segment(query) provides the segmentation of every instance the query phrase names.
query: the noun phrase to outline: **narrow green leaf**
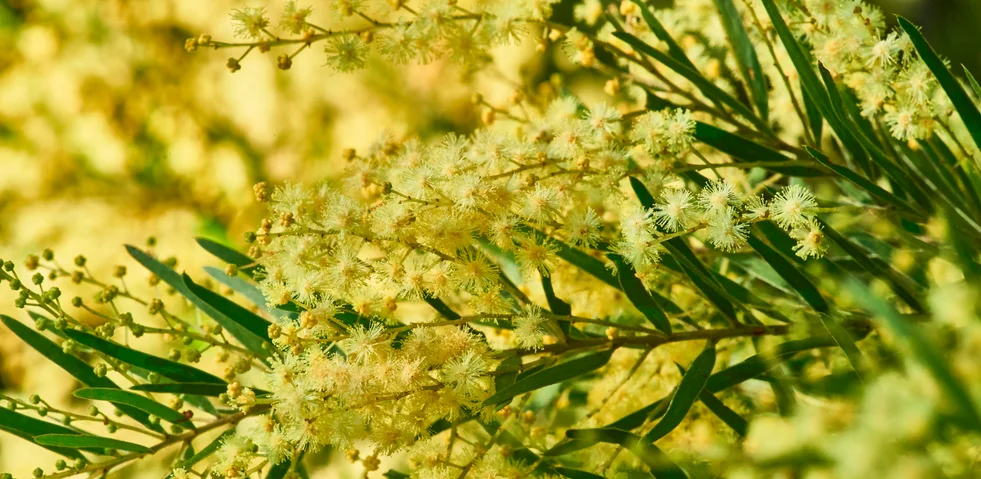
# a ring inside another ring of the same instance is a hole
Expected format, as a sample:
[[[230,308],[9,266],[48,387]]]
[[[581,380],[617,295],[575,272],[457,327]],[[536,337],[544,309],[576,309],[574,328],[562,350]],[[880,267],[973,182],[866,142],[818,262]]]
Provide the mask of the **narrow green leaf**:
[[[84,458],[76,449],[44,445],[36,442],[35,437],[47,434],[76,434],[76,432],[62,426],[17,413],[6,408],[0,406],[0,430],[4,431],[36,444],[64,456],[72,458]]]
[[[719,11],[721,20],[742,76],[749,88],[750,94],[762,119],[766,121],[769,109],[768,104],[768,91],[762,69],[753,44],[746,31],[737,8],[732,0],[715,0],[715,5]]]
[[[382,476],[388,479],[408,479],[412,476],[392,469],[382,474]]]
[[[737,413],[726,405],[707,389],[703,389],[698,396],[698,400],[704,404],[707,408],[735,432],[741,437],[745,437],[748,429],[748,422]],[[675,363],[682,375],[686,375],[686,370],[680,364]]]
[[[555,471],[562,476],[571,479],[602,479],[605,477],[603,476],[584,471],[581,470],[563,467],[555,467]]]
[[[186,468],[184,469],[190,468],[201,461],[212,456],[222,444],[224,440],[233,435],[235,432],[234,427],[222,433],[190,458],[183,461],[177,467]]]
[[[0,321],[19,338],[68,373],[82,384],[89,387],[110,388],[119,388],[112,380],[95,375],[93,367],[75,356],[65,353],[61,347],[29,327],[6,315],[0,315]],[[151,423],[147,414],[140,410],[129,406],[121,405],[119,410],[147,427],[157,431],[163,431],[160,427]]]
[[[108,355],[119,360],[145,369],[178,382],[200,382],[220,384],[226,384],[223,380],[199,369],[179,363],[131,349],[81,331],[73,330],[65,330],[66,335],[77,342]]]
[[[663,437],[675,429],[683,420],[705,386],[714,368],[716,357],[715,344],[710,342],[692,363],[690,369],[683,377],[673,394],[665,414],[657,424],[643,437],[642,442],[647,443],[652,443]]]
[[[824,120],[817,106],[808,93],[802,86],[801,91],[804,105],[805,113],[809,126],[814,136],[817,145],[820,146],[823,133]]]
[[[656,17],[647,2],[636,2],[641,11],[642,17],[656,38],[666,44],[668,48],[668,54],[679,63],[692,70],[697,71],[696,67],[690,60],[681,48],[670,35]]]
[[[270,322],[256,315],[247,309],[223,296],[196,284],[188,275],[182,274],[182,280],[189,293],[188,299],[203,312],[220,324],[244,346],[262,358],[269,354],[264,345],[271,342],[268,336],[268,329]]]
[[[962,65],[965,75],[974,92],[976,97],[981,98],[981,86],[970,71],[968,70],[966,66]]]
[[[254,276],[255,264],[255,260],[240,252],[205,238],[199,237],[195,240],[201,247],[214,256],[226,263],[238,266],[240,271],[251,277]]]
[[[924,333],[916,326],[903,317],[888,303],[874,294],[869,287],[851,277],[848,281],[848,287],[857,302],[874,314],[873,320],[881,326],[891,331],[897,338],[906,343],[914,355],[932,374],[940,388],[945,392],[944,396],[955,405],[963,418],[968,422],[968,426],[976,430],[981,428],[981,416],[967,390],[951,369],[948,362],[942,355],[938,346],[932,343]]]
[[[240,277],[229,277],[223,270],[211,266],[207,266],[203,268],[207,274],[220,283],[230,288],[237,293],[241,295],[260,308],[277,317],[283,317],[287,316],[288,312],[282,309],[270,306],[267,302],[264,295],[254,283]]]
[[[182,280],[181,275],[143,251],[131,245],[126,245],[125,247],[130,256],[165,283],[173,288],[184,297],[192,296]]]
[[[778,163],[783,162],[793,162],[794,160],[775,150],[733,133],[721,129],[709,124],[697,121],[694,133],[695,139],[728,155],[737,161]],[[821,166],[815,163],[814,167],[800,166],[768,166],[763,169],[792,176],[822,176],[828,174]]]
[[[78,449],[83,448],[98,448],[113,449],[143,453],[152,453],[151,449],[145,446],[125,441],[91,435],[71,434],[46,434],[35,437],[37,444]]]
[[[613,351],[609,350],[584,356],[549,367],[529,375],[500,390],[484,401],[483,406],[494,405],[518,395],[522,394],[578,377],[598,369],[606,365],[612,355]]]
[[[714,374],[709,377],[703,390],[712,393],[717,393],[759,376],[788,359],[803,351],[834,346],[835,342],[830,337],[822,336],[785,342],[779,345],[772,351],[756,355]],[[660,416],[652,417],[652,414],[660,408],[663,402],[671,399],[668,397],[657,400],[605,426],[607,428],[623,430],[631,430],[641,426],[650,418],[655,419]],[[564,439],[545,452],[543,456],[558,456],[568,454],[589,447],[592,443],[578,439]]]
[[[724,290],[708,269],[694,254],[683,238],[674,238],[661,243],[664,248],[668,250],[675,259],[680,268],[700,292],[732,323],[738,323],[734,306],[727,296]],[[653,210],[655,206],[653,197],[646,188],[637,178],[629,177],[629,182],[635,194],[644,208],[648,210]]]
[[[554,291],[550,276],[545,275],[541,275],[541,281],[549,308],[554,315],[567,316],[571,314],[571,308],[570,304],[557,297]]]
[[[186,275],[181,275],[136,247],[127,244],[126,248],[129,254],[142,265],[183,296],[201,311],[211,317],[251,351],[263,358],[269,354],[262,348],[263,336],[257,336],[247,328],[228,316],[200,296],[210,299],[216,297],[221,298],[213,302],[225,305],[232,302],[195,284],[191,281],[185,282]],[[196,292],[202,291],[206,291],[199,296]],[[235,305],[250,314],[247,310]],[[262,334],[267,334],[264,330]]]
[[[981,149],[981,113],[963,88],[923,36],[919,29],[903,17],[898,17],[898,21],[901,27],[907,34],[920,57],[930,69],[949,98],[978,148]]]
[[[801,352],[813,349],[830,347],[837,345],[832,338],[825,336],[819,336],[784,342],[771,351],[752,356],[739,363],[711,376],[707,382],[705,389],[715,393],[757,377],[773,368],[781,362]]]
[[[865,369],[865,358],[861,351],[856,345],[855,340],[847,330],[829,314],[819,314],[822,324],[846,356],[854,371],[861,377]]]
[[[547,237],[544,233],[532,228],[526,228],[521,231],[529,234],[534,237],[536,241],[541,242],[548,240],[550,244],[558,248],[556,255],[566,261],[614,288],[620,289],[620,285],[616,278],[608,271],[602,262],[577,249],[570,246],[560,241]]]
[[[864,134],[861,127],[853,122],[845,110],[844,102],[841,97],[834,79],[830,73],[822,64],[818,64],[818,70],[826,88],[833,115],[828,119],[838,136],[847,145],[853,142],[857,142],[859,146],[849,147],[853,154],[860,154],[857,150],[864,149],[868,155],[895,183],[899,185],[919,204],[926,208],[930,209],[930,199],[927,193],[927,188],[922,179],[909,175],[907,171],[891,161],[876,143]]]
[[[762,131],[768,131],[768,126],[747,107],[710,81],[696,70],[691,68],[649,45],[639,38],[624,31],[613,32],[615,37],[625,42],[639,52],[648,55],[688,80],[704,95],[712,101],[728,106],[735,112],[749,121]]]
[[[773,0],[761,0],[775,30],[786,50],[799,75],[803,91],[807,93],[817,109],[824,118],[829,118],[833,113],[825,90],[814,71],[813,66],[787,25]]]
[[[809,147],[804,146],[806,151],[819,162],[843,178],[861,188],[882,202],[890,204],[895,207],[902,213],[915,220],[921,220],[925,217],[921,212],[893,194],[885,190],[866,178],[859,175],[846,167],[834,164],[830,162],[829,158],[822,153]]]
[[[651,474],[658,479],[687,479],[688,475],[663,452],[652,443],[643,440],[635,434],[622,430],[605,428],[569,430],[567,436],[574,439],[583,439],[592,443],[607,443],[618,444],[629,450],[650,468]]]
[[[920,294],[916,291],[914,283],[883,261],[875,261],[865,252],[861,246],[846,238],[825,222],[819,220],[823,231],[834,243],[847,253],[866,271],[874,276],[884,280],[889,284],[893,292],[914,310],[921,313],[926,311],[920,299]]]
[[[288,460],[271,466],[265,477],[267,479],[283,479],[289,471],[293,462]]]
[[[220,384],[201,382],[176,382],[172,383],[141,384],[131,387],[130,390],[135,391],[158,393],[183,394],[212,397],[216,397],[223,393],[227,392],[227,386]],[[257,389],[255,393],[260,394]]]
[[[500,373],[494,376],[495,391],[500,391],[508,388],[515,383],[522,364],[522,360],[520,356],[514,356],[504,359],[495,370]]]
[[[608,258],[614,263],[618,272],[617,277],[620,282],[621,288],[631,302],[648,320],[656,328],[666,334],[671,334],[671,325],[665,313],[653,299],[650,293],[637,276],[633,268],[617,254],[609,253]]]
[[[775,250],[757,238],[754,234],[750,234],[747,240],[750,246],[793,288],[815,311],[826,314],[829,310],[829,306],[818,290],[810,281],[797,267]]]
[[[439,298],[432,296],[428,293],[426,293],[422,296],[425,302],[435,309],[441,315],[447,319],[452,320],[460,319],[460,315],[454,311]]]
[[[83,388],[74,391],[73,395],[78,398],[111,402],[118,405],[128,405],[137,408],[171,423],[181,423],[193,428],[193,424],[186,420],[182,413],[158,402],[136,393],[119,389],[109,388]]]

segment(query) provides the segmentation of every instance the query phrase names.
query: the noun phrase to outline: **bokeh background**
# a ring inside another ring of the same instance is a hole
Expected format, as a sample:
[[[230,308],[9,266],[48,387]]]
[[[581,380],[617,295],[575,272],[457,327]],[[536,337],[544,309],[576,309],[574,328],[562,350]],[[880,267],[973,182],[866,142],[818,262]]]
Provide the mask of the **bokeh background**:
[[[441,62],[423,66],[393,67],[377,61],[358,74],[336,74],[323,67],[317,47],[299,56],[288,73],[275,69],[275,54],[250,55],[234,75],[224,69],[228,51],[184,51],[184,40],[205,32],[220,40],[232,38],[229,11],[248,4],[234,0],[0,0],[0,257],[21,263],[27,254],[51,248],[61,262],[68,265],[76,254],[85,253],[94,274],[107,276],[116,264],[136,265],[128,260],[122,244],[143,244],[148,236],[156,236],[160,255],[179,255],[181,268],[198,277],[202,266],[213,262],[192,240],[199,235],[240,246],[242,233],[255,228],[263,212],[253,202],[252,185],[257,182],[312,181],[338,175],[343,169],[342,148],[368,148],[384,130],[428,136],[472,129],[480,119],[469,98],[474,85],[492,101],[503,101],[519,78],[542,77],[555,68],[566,68],[559,59],[540,60],[529,45],[495,52],[494,68],[475,77]],[[981,0],[883,0],[879,3],[887,12],[901,14],[922,25],[929,40],[953,61],[981,74],[981,50],[975,40],[981,19]],[[25,396],[37,392],[49,400],[69,402],[72,381],[15,340],[6,330],[0,330],[0,391]],[[50,467],[55,457],[23,441],[0,434],[0,469],[24,477],[38,463]],[[146,464],[126,470],[125,477],[161,477],[160,465]],[[0,291],[0,312],[20,317],[9,291]],[[268,9],[275,19],[283,2],[268,2]]]

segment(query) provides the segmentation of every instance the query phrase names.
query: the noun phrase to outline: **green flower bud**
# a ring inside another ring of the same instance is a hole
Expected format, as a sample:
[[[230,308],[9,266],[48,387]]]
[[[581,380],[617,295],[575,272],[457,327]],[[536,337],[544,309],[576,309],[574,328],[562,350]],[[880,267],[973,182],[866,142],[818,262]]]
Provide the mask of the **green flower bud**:
[[[93,405],[89,407],[88,412],[89,415],[94,417],[99,415],[99,411],[97,407]]]
[[[78,267],[84,267],[86,263],[86,257],[82,255],[79,255],[74,258],[74,264]]]
[[[38,467],[34,469],[32,473],[35,478],[39,478],[43,476],[44,474],[44,470]]]
[[[9,286],[12,290],[17,291],[21,289],[22,287],[22,283],[17,279],[12,279],[10,282]]]
[[[112,423],[111,423],[106,426],[106,428],[107,432],[111,434],[116,432],[118,428],[116,424]]]
[[[85,468],[87,461],[83,458],[77,458],[73,463],[73,468],[77,470],[81,470]]]
[[[172,348],[169,352],[167,357],[173,361],[179,361],[181,358],[181,351],[175,348]]]
[[[76,296],[71,299],[71,305],[77,308],[82,306],[83,304],[83,299],[80,297]]]
[[[68,466],[65,460],[61,459],[59,459],[55,464],[56,469],[60,471],[66,469]]]
[[[43,283],[44,279],[44,275],[40,273],[36,273],[32,275],[32,283],[36,285],[40,285]]]
[[[23,298],[16,298],[14,301],[15,308],[22,309],[26,307],[26,300]]]
[[[151,372],[148,376],[148,380],[152,383],[158,383],[160,379],[160,378],[159,374],[155,372]]]
[[[52,261],[54,258],[54,254],[52,250],[48,248],[47,248],[42,251],[42,258],[46,261]]]
[[[104,377],[106,376],[108,371],[108,367],[104,364],[100,363],[95,366],[94,370],[94,374],[98,377]]]
[[[33,404],[38,405],[41,401],[41,400],[40,396],[36,394],[32,394],[29,399],[29,401]]]

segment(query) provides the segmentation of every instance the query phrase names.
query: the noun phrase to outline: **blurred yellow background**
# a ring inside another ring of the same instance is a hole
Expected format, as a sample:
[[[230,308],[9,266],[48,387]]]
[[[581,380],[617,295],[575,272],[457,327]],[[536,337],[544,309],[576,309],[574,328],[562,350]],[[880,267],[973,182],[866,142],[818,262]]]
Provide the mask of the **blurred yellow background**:
[[[466,131],[475,127],[480,113],[469,103],[474,88],[493,101],[501,101],[533,64],[534,49],[527,45],[496,52],[494,68],[471,78],[447,63],[394,67],[375,60],[365,72],[338,75],[325,68],[318,47],[299,55],[288,73],[276,69],[275,51],[246,57],[241,71],[232,74],[223,66],[231,51],[184,51],[184,39],[208,32],[217,39],[233,38],[229,13],[246,2],[225,0],[6,0],[0,3],[0,257],[18,262],[49,247],[66,268],[76,254],[86,254],[93,274],[107,278],[117,263],[132,269],[130,288],[149,292],[143,271],[125,255],[124,244],[142,245],[151,234],[159,240],[155,250],[162,256],[178,255],[181,269],[200,279],[202,266],[216,263],[194,243],[194,236],[205,236],[241,247],[242,233],[256,228],[263,210],[253,202],[252,185],[257,182],[312,181],[338,176],[344,168],[342,148],[368,148],[384,130],[427,137],[447,131]],[[73,380],[0,328],[0,389],[24,397],[35,392],[54,402],[68,403]],[[0,433],[0,470],[25,478],[36,465],[51,466],[56,456],[24,441]],[[162,477],[162,465],[150,463],[124,470],[124,477]],[[13,294],[0,289],[0,311],[26,321],[26,314],[12,308]],[[912,14],[933,12],[929,2],[902,1],[898,8]],[[960,7],[974,19],[981,3],[950,0],[950,8]],[[978,63],[977,50],[958,56],[958,61]],[[267,6],[276,22],[282,1]],[[328,19],[314,5],[314,22]]]

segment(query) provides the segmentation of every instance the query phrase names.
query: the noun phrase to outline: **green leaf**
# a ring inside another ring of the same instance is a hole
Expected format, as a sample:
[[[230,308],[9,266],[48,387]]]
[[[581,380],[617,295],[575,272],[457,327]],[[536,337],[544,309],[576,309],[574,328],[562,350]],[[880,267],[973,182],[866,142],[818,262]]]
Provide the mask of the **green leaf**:
[[[721,391],[763,374],[784,361],[803,351],[820,348],[835,346],[835,341],[827,336],[818,336],[799,340],[788,341],[780,344],[774,350],[752,356],[739,363],[711,376],[706,384],[705,389],[714,393]]]
[[[521,232],[526,233],[534,237],[535,240],[541,244],[547,240],[552,245],[558,248],[556,255],[573,265],[603,282],[617,289],[621,289],[617,279],[606,268],[602,262],[575,248],[555,239],[549,238],[542,232],[532,228],[522,228]]]
[[[612,355],[613,349],[587,355],[549,367],[529,375],[500,390],[484,401],[483,406],[493,405],[522,394],[578,377],[598,369],[606,365]]]
[[[221,379],[196,368],[134,350],[78,330],[65,330],[66,335],[80,344],[84,345],[108,355],[123,362],[137,366],[178,382],[201,382],[219,384],[227,384]]]
[[[244,254],[218,243],[202,237],[197,237],[196,241],[205,250],[226,263],[238,266],[240,271],[246,274],[250,277],[253,277],[256,268],[255,264],[255,260]]]
[[[222,444],[223,441],[234,434],[235,432],[234,428],[227,430],[221,434],[190,458],[183,461],[177,467],[188,469],[203,460],[212,456]]]
[[[748,422],[737,413],[726,405],[707,389],[703,389],[698,396],[698,400],[704,404],[707,408],[735,432],[741,437],[745,437],[748,429]],[[686,370],[680,364],[675,363],[682,375],[686,375]]]
[[[176,291],[190,300],[191,293],[184,284],[179,274],[154,258],[145,252],[131,245],[126,245],[125,247],[130,256],[165,283],[172,287]]]
[[[810,61],[788,27],[773,0],[761,0],[775,30],[786,50],[799,75],[803,91],[808,95],[823,118],[828,118],[832,116],[833,112],[828,99],[827,93],[814,71]]]
[[[218,268],[207,265],[204,269],[211,277],[220,283],[230,288],[244,297],[257,306],[271,314],[278,317],[285,317],[288,313],[282,309],[270,306],[267,302],[264,295],[255,284],[248,280],[237,277],[230,277],[222,270]]]
[[[636,2],[640,9],[642,17],[656,38],[666,44],[668,48],[668,55],[684,66],[692,70],[697,71],[696,67],[690,60],[679,45],[674,40],[658,20],[649,6],[646,2]]]
[[[172,383],[141,384],[131,387],[130,390],[135,391],[158,393],[183,394],[212,397],[216,397],[223,393],[227,392],[227,386],[220,384],[201,382],[176,382]],[[256,394],[260,394],[260,390],[256,390]]]
[[[696,122],[694,135],[695,139],[724,153],[736,160],[751,162],[761,162],[778,163],[783,162],[792,163],[794,160],[777,151],[753,141],[703,122]],[[816,163],[814,167],[800,166],[768,166],[763,169],[791,176],[819,176],[828,174]]]
[[[500,391],[509,387],[515,383],[522,364],[522,360],[520,356],[514,356],[504,359],[495,370],[500,374],[494,376],[495,391]]]
[[[865,358],[861,351],[856,345],[855,340],[847,330],[829,314],[821,314],[819,317],[823,325],[845,355],[855,372],[861,377],[865,369]]]
[[[738,323],[734,306],[728,298],[726,293],[708,269],[694,254],[682,238],[673,238],[661,243],[664,248],[668,250],[675,259],[680,268],[700,292],[732,323]],[[629,182],[635,194],[644,208],[648,210],[653,210],[655,206],[653,197],[642,183],[637,178],[629,177]]]
[[[572,479],[602,479],[605,477],[603,476],[584,471],[581,470],[563,467],[557,467],[553,469],[559,474],[564,477]]]
[[[801,89],[805,112],[806,117],[811,130],[812,131],[817,145],[821,145],[821,140],[823,133],[824,120],[817,106],[808,93],[802,87]]]
[[[571,315],[571,308],[570,304],[562,300],[556,296],[551,280],[551,277],[546,275],[541,275],[541,281],[549,308],[553,314],[563,316]]]
[[[712,393],[717,393],[759,376],[786,360],[803,351],[834,346],[835,342],[830,337],[823,336],[784,342],[771,351],[753,356],[739,363],[714,374],[709,377],[703,390]],[[620,418],[604,427],[622,430],[632,430],[644,424],[669,398],[662,398]],[[590,446],[590,442],[577,439],[573,440],[566,439],[560,442],[545,452],[543,456],[558,456],[577,451]]]
[[[907,34],[920,57],[930,69],[949,98],[978,148],[981,149],[981,113],[963,88],[916,27],[906,19],[898,16],[898,21],[901,27]]]
[[[629,450],[650,468],[651,474],[658,479],[687,479],[688,475],[663,452],[652,443],[643,440],[635,434],[622,430],[606,428],[570,430],[566,433],[569,438],[580,439],[593,443],[607,443],[618,444]]]
[[[187,420],[181,412],[171,408],[151,399],[136,393],[119,389],[109,388],[84,388],[74,391],[73,395],[78,398],[111,402],[118,405],[126,405],[134,407],[172,423],[179,423],[193,428],[193,424]]]
[[[642,442],[647,443],[652,443],[663,437],[675,429],[683,420],[705,386],[714,368],[716,357],[715,344],[710,342],[696,358],[674,392],[664,415],[658,423],[643,437]]]
[[[968,70],[966,66],[962,65],[965,75],[974,92],[977,98],[981,98],[981,86],[970,71]]]
[[[818,290],[803,273],[796,266],[775,250],[757,238],[753,233],[747,239],[749,245],[796,291],[815,311],[826,314],[829,310],[829,306]]]
[[[899,212],[915,220],[923,220],[924,216],[918,209],[911,206],[906,202],[880,187],[871,181],[864,177],[843,166],[832,164],[827,156],[820,152],[812,148],[805,146],[805,150],[814,158],[819,162],[843,178],[861,188],[876,198],[897,208]]]
[[[292,461],[285,461],[278,464],[273,465],[266,474],[265,479],[283,479],[289,471],[292,465]]]
[[[182,281],[194,297],[189,299],[197,306],[201,301],[209,306],[200,309],[218,322],[249,349],[262,357],[268,354],[262,344],[271,342],[268,336],[268,329],[271,323],[238,304],[221,295],[196,284],[188,275],[182,274]]]
[[[78,449],[83,448],[95,448],[114,449],[142,453],[153,453],[151,449],[145,446],[125,441],[91,435],[71,434],[46,434],[35,437],[37,444]]]
[[[0,407],[0,430],[5,431],[57,453],[70,458],[84,458],[79,452],[71,448],[58,447],[40,444],[35,441],[35,437],[47,434],[76,434],[76,432],[62,426],[17,413],[4,407]]]
[[[237,322],[238,318],[250,322],[250,318],[237,317],[234,319],[226,315],[226,311],[221,310],[212,305],[212,302],[225,306],[232,304],[259,320],[264,321],[233,302],[201,287],[189,280],[185,282],[186,275],[181,275],[136,247],[127,244],[126,248],[129,254],[138,262],[183,296],[202,312],[215,320],[244,346],[262,358],[269,354],[262,346],[264,337],[268,341],[267,331],[262,331],[263,336],[258,336],[247,327]],[[248,324],[252,327],[258,327],[254,320]]]
[[[741,16],[732,0],[715,0],[715,4],[720,14],[721,22],[726,31],[727,36],[742,76],[747,85],[760,117],[765,121],[768,115],[768,91],[764,75],[752,41],[749,37],[741,20]]]
[[[825,86],[832,110],[833,116],[827,118],[838,136],[846,146],[856,141],[858,145],[848,147],[853,154],[865,154],[859,150],[864,148],[870,157],[896,184],[901,185],[910,196],[925,208],[929,208],[930,200],[925,191],[925,185],[915,177],[910,176],[907,171],[899,167],[889,159],[879,146],[864,134],[861,127],[851,120],[846,111],[844,104],[834,80],[830,73],[823,65],[819,64],[818,69]]]
[[[927,311],[920,300],[920,294],[916,289],[914,283],[883,261],[875,261],[864,251],[862,247],[846,238],[825,222],[818,220],[822,226],[823,232],[838,246],[852,257],[856,262],[863,269],[874,276],[884,280],[889,284],[893,292],[914,310],[921,313]]]
[[[460,315],[454,311],[439,298],[432,296],[428,293],[424,293],[423,298],[427,304],[428,304],[445,318],[451,320],[455,320],[460,319]]]
[[[870,288],[858,280],[851,278],[848,281],[848,288],[858,303],[874,314],[873,320],[882,327],[889,330],[900,340],[905,342],[919,362],[931,372],[938,385],[945,392],[944,397],[956,406],[964,420],[968,421],[968,426],[976,430],[981,428],[981,417],[969,393],[950,367],[947,360],[942,356],[939,346],[933,344],[921,330],[898,313],[893,307],[873,293]]]
[[[104,388],[120,388],[113,381],[107,378],[98,376],[93,372],[93,367],[75,356],[65,353],[61,347],[29,327],[6,315],[0,315],[0,319],[8,329],[46,358],[60,367],[85,386]],[[120,411],[147,427],[157,431],[163,431],[160,427],[151,423],[147,414],[139,409],[124,405],[119,407]]]
[[[648,55],[685,78],[695,86],[701,93],[714,102],[728,106],[735,112],[749,121],[762,131],[769,131],[768,125],[756,116],[753,111],[707,79],[695,69],[689,67],[683,63],[649,45],[639,38],[624,31],[613,32],[615,37],[625,42],[639,52]]]
[[[637,276],[635,271],[623,258],[616,254],[610,253],[606,256],[614,263],[618,272],[617,277],[620,282],[621,289],[632,303],[655,328],[666,334],[671,334],[671,325],[665,313],[653,299],[650,293]]]

